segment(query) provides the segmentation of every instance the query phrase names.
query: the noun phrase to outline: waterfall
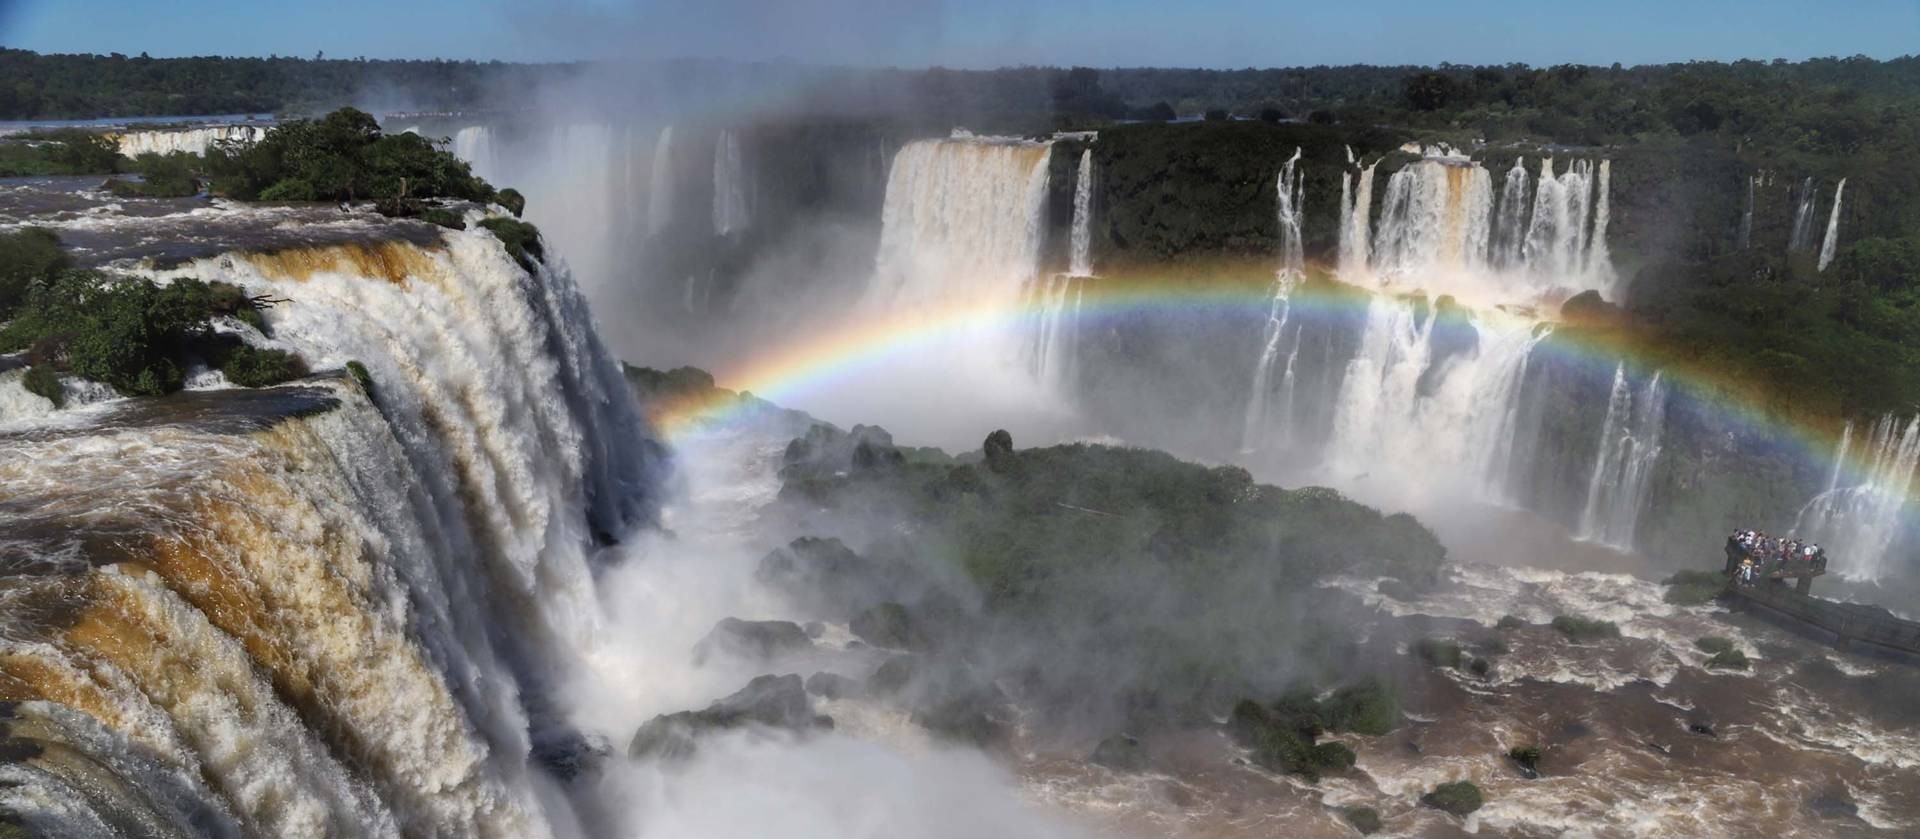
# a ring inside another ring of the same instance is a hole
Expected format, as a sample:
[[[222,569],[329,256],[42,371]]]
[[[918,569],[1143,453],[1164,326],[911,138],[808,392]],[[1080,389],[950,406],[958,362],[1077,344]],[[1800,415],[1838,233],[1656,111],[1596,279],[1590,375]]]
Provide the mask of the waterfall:
[[[1743,213],[1738,230],[1736,244],[1738,249],[1745,250],[1750,247],[1753,222],[1754,203],[1756,186],[1762,178],[1760,173],[1748,176],[1746,195]]]
[[[713,221],[715,234],[723,236],[746,229],[749,219],[747,178],[737,135],[730,129],[723,129],[716,140],[713,175]]]
[[[887,183],[877,267],[868,295],[878,306],[912,315],[940,302],[1007,303],[1018,300],[1038,275],[1045,230],[1044,217],[1050,144],[1014,140],[953,139],[913,141],[896,154]]]
[[[354,244],[199,258],[149,276],[219,280],[293,302],[267,311],[275,345],[295,349],[322,371],[356,360],[370,373],[372,396],[345,374],[278,388],[189,393],[168,402],[202,409],[154,411],[148,399],[109,404],[62,435],[11,436],[0,448],[0,496],[29,503],[0,511],[4,561],[43,570],[6,593],[70,610],[53,622],[29,610],[0,609],[0,689],[16,706],[9,731],[54,746],[41,758],[0,765],[0,803],[38,835],[287,835],[540,837],[573,820],[536,791],[529,759],[554,722],[529,712],[541,686],[579,666],[562,651],[580,649],[596,628],[591,548],[650,517],[650,448],[620,372],[593,332],[583,299],[560,263],[522,268],[489,232],[472,225],[433,244]]]
[[[1811,248],[1812,228],[1816,196],[1815,183],[1813,177],[1807,177],[1799,188],[1799,198],[1797,202],[1790,234],[1789,252],[1805,251]]]
[[[1276,213],[1281,249],[1272,300],[1252,380],[1248,405],[1243,423],[1242,452],[1257,451],[1269,425],[1268,415],[1272,372],[1289,319],[1291,294],[1305,273],[1301,229],[1302,172],[1298,169],[1303,150],[1298,149],[1283,165],[1276,182]],[[1299,336],[1296,330],[1281,382],[1277,410],[1283,438],[1289,435],[1293,383],[1293,370],[1299,346]]]
[[[1027,350],[1031,369],[1038,382],[1051,388],[1065,384],[1073,369],[1074,352],[1077,344],[1075,329],[1086,278],[1070,274],[1054,274],[1035,282],[1032,293],[1037,297],[1034,308],[1038,311],[1033,337]]]
[[[1523,158],[1516,158],[1514,165],[1506,172],[1499,201],[1498,215],[1493,226],[1493,239],[1489,261],[1498,270],[1513,270],[1522,264],[1526,230],[1531,210],[1528,175]]]
[[[1615,280],[1606,235],[1610,220],[1610,160],[1604,159],[1598,162],[1594,193],[1593,227],[1588,237],[1582,271],[1605,292],[1607,297],[1617,299],[1617,292],[1613,286]]]
[[[1436,311],[1419,300],[1376,294],[1369,304],[1359,349],[1347,366],[1336,400],[1327,466],[1339,476],[1404,504],[1435,500],[1406,497],[1413,491],[1459,492],[1493,502],[1511,496],[1507,483],[1516,409],[1529,355],[1547,332],[1529,319],[1498,312]]]
[[[1070,262],[1069,273],[1076,276],[1091,276],[1093,272],[1091,249],[1092,197],[1093,181],[1091,148],[1082,151],[1075,186],[1070,238]]]
[[[1450,160],[1428,160],[1409,165],[1390,176],[1372,254],[1372,267],[1377,274],[1388,279],[1407,277],[1424,280],[1432,272],[1452,273],[1477,272],[1484,268],[1487,254],[1492,197],[1491,181],[1486,170],[1476,165],[1466,165]]]
[[[1304,262],[1301,211],[1303,195],[1302,176],[1298,164],[1302,156],[1302,149],[1296,148],[1295,154],[1284,163],[1276,181],[1276,215],[1280,241],[1280,274],[1304,275]]]
[[[1588,265],[1588,257],[1594,231],[1588,224],[1590,207],[1598,211],[1594,204],[1594,165],[1589,161],[1576,161],[1562,175],[1554,175],[1552,158],[1544,158],[1541,163],[1533,213],[1526,237],[1524,252],[1529,269],[1537,275],[1562,280],[1582,275]]]
[[[1817,265],[1818,271],[1824,271],[1835,258],[1844,189],[1847,181],[1843,177],[1838,183],[1835,192],[1829,220],[1820,250]]]
[[[1374,175],[1379,161],[1365,167],[1342,179],[1341,219],[1338,271],[1343,278],[1357,278],[1365,275],[1372,248],[1370,232]]]
[[[130,131],[118,135],[116,139],[120,155],[132,158],[145,153],[165,155],[176,152],[203,155],[219,142],[256,142],[264,137],[268,129],[263,126],[237,125],[222,125],[183,129]]]
[[[648,229],[651,236],[658,236],[670,226],[674,209],[675,176],[672,156],[673,125],[669,125],[662,129],[654,146],[648,186]]]
[[[1665,417],[1666,390],[1660,373],[1656,372],[1636,398],[1623,365],[1617,366],[1579,529],[1579,539],[1598,542],[1623,550],[1632,550],[1639,517],[1647,502],[1653,469],[1659,456]]]
[[[1801,537],[1825,545],[1834,571],[1850,579],[1879,580],[1895,571],[1909,504],[1909,497],[1916,484],[1916,469],[1920,464],[1920,415],[1903,424],[1890,414],[1876,421],[1862,447],[1858,483],[1845,484],[1843,474],[1853,436],[1851,425],[1839,444],[1828,489],[1810,500],[1798,514],[1794,532]]]

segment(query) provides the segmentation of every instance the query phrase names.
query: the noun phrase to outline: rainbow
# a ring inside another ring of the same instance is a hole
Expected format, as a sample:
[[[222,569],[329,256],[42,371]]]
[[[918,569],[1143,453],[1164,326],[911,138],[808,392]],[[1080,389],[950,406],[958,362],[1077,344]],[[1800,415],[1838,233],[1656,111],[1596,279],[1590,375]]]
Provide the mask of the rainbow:
[[[1043,303],[1036,294],[1023,299],[951,305],[910,320],[882,314],[851,320],[792,345],[774,348],[742,364],[715,372],[717,381],[742,393],[726,392],[655,407],[651,414],[658,430],[670,439],[726,423],[760,406],[746,394],[786,405],[803,404],[808,395],[902,354],[995,330],[1029,328],[1042,314]],[[1738,431],[1789,449],[1811,465],[1831,463],[1843,423],[1832,417],[1780,409],[1778,400],[1751,383],[1676,355],[1628,328],[1616,328],[1560,328],[1536,348],[1557,362],[1589,365],[1608,377],[1619,362],[1645,374],[1659,369],[1668,383],[1706,407]],[[1083,280],[1076,319],[1081,328],[1144,314],[1164,314],[1185,317],[1265,319],[1273,303],[1273,288],[1256,282],[1202,282],[1148,279],[1123,281]],[[1293,317],[1361,317],[1373,298],[1369,292],[1334,282],[1312,281],[1301,284],[1289,299]],[[1865,464],[1845,464],[1851,474]]]

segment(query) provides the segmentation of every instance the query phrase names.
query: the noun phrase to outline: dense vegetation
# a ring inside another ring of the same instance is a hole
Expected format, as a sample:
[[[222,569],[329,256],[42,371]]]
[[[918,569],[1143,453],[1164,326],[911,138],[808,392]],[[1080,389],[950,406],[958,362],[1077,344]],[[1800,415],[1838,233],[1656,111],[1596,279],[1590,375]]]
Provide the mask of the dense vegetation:
[[[265,326],[251,299],[235,286],[181,278],[162,286],[144,278],[115,277],[100,272],[71,268],[55,236],[45,230],[31,229],[0,235],[0,353],[26,352],[31,368],[26,383],[30,390],[60,404],[57,371],[104,383],[127,395],[160,395],[180,389],[194,361],[221,371],[235,384],[252,387],[274,384],[306,374],[300,358],[280,350],[256,348],[212,329],[212,319],[228,315],[258,328]]]
[[[1391,575],[1420,586],[1432,584],[1445,552],[1433,535],[1408,515],[1385,516],[1324,489],[1284,490],[1255,483],[1243,469],[1189,464],[1159,452],[1079,444],[1016,451],[1005,432],[995,432],[981,451],[956,459],[932,450],[900,450],[877,428],[838,432],[820,427],[788,448],[781,495],[807,522],[820,513],[841,527],[849,514],[874,526],[872,551],[935,582],[958,573],[966,585],[932,584],[946,595],[894,594],[907,610],[893,622],[931,622],[928,636],[977,609],[968,623],[1009,672],[1022,674],[1038,707],[1094,716],[1115,712],[1134,720],[1200,720],[1243,696],[1265,694],[1297,679],[1344,681],[1352,664],[1341,652],[1354,644],[1350,616],[1312,583],[1331,574]]]
[[[117,146],[111,138],[102,134],[74,129],[33,132],[27,135],[0,140],[0,177],[94,174],[108,174],[119,171],[121,160]]]
[[[471,167],[426,138],[412,133],[384,134],[373,116],[352,108],[342,108],[315,120],[294,120],[276,125],[258,143],[224,144],[210,150],[205,164],[217,193],[242,200],[281,201],[346,201],[375,199],[398,215],[419,214],[421,199],[438,198],[490,201],[497,195],[493,188],[471,172]]]

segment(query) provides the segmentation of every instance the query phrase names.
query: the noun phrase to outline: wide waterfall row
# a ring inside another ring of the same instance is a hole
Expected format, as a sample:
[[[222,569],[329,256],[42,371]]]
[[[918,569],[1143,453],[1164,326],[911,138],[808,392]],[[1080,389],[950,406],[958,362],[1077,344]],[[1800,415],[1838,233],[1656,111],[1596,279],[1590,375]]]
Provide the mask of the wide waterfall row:
[[[1850,578],[1876,580],[1894,571],[1898,548],[1908,538],[1910,496],[1916,485],[1916,470],[1920,468],[1920,415],[1904,423],[1894,416],[1883,417],[1872,426],[1857,456],[1852,450],[1855,445],[1853,425],[1848,425],[1836,452],[1833,471],[1826,490],[1809,502],[1799,515],[1794,531],[1803,538],[1822,544],[1834,559],[1836,571]],[[1858,471],[1849,472],[1850,456],[1857,457]]]
[[[1666,421],[1666,390],[1660,373],[1655,373],[1636,395],[1623,363],[1616,370],[1601,434],[1600,446],[1589,482],[1586,503],[1578,529],[1579,538],[1626,550],[1633,547],[1639,519],[1646,507]]]
[[[1339,271],[1348,281],[1408,287],[1488,302],[1523,302],[1590,289],[1613,294],[1615,278],[1605,240],[1610,213],[1610,161],[1579,160],[1557,174],[1551,157],[1541,159],[1537,178],[1532,178],[1518,159],[1495,190],[1492,174],[1479,163],[1460,157],[1437,157],[1411,163],[1389,176],[1376,228],[1371,207],[1376,164],[1349,173],[1342,182]]]
[[[0,513],[7,562],[36,570],[7,591],[57,610],[6,609],[0,625],[0,698],[25,701],[7,711],[10,741],[43,743],[39,756],[0,765],[0,805],[28,821],[30,835],[237,836],[549,836],[551,815],[535,790],[528,758],[553,722],[532,716],[541,688],[573,665],[556,651],[582,648],[596,618],[590,550],[650,516],[648,444],[619,372],[594,335],[583,300],[563,270],[523,270],[488,232],[473,227],[434,246],[375,244],[198,259],[158,275],[226,281],[289,301],[270,310],[274,339],[322,368],[364,364],[374,400],[349,376],[267,390],[211,392],[199,413],[147,409],[168,403],[128,402],[58,433],[11,437],[0,449],[0,494],[26,504]],[[47,476],[71,489],[49,493]]]
[[[165,155],[177,152],[202,155],[221,142],[254,142],[263,138],[267,130],[265,126],[222,125],[183,129],[140,130],[122,133],[117,138],[119,153],[130,158],[147,153]]]

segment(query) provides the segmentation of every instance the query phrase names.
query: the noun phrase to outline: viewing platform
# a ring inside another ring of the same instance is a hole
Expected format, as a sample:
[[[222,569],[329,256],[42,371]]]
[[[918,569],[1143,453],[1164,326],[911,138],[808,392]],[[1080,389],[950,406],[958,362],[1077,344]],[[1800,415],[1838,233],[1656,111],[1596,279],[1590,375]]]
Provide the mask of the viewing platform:
[[[1765,564],[1753,584],[1742,584],[1733,572],[1747,556],[1729,544],[1727,567],[1730,576],[1721,598],[1734,611],[1754,611],[1786,619],[1801,627],[1817,630],[1841,650],[1888,653],[1920,662],[1920,622],[1905,620],[1880,607],[1817,598],[1808,594],[1813,578],[1827,573],[1824,559],[1810,561],[1798,560]]]

